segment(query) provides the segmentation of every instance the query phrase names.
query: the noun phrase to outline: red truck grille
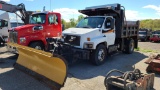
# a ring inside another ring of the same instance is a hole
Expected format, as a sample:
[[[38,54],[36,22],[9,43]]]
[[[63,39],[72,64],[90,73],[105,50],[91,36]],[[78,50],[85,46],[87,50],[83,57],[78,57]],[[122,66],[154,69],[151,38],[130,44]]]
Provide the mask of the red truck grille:
[[[16,31],[9,31],[9,41],[13,43],[17,43],[18,41],[18,36],[17,38],[18,34]]]

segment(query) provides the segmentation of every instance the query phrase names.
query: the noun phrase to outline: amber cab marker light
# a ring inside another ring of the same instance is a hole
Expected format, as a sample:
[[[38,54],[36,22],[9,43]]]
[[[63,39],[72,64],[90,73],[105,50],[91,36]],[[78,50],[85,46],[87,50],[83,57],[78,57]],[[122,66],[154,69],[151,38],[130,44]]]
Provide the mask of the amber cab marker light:
[[[88,36],[87,41],[90,41],[90,38]]]

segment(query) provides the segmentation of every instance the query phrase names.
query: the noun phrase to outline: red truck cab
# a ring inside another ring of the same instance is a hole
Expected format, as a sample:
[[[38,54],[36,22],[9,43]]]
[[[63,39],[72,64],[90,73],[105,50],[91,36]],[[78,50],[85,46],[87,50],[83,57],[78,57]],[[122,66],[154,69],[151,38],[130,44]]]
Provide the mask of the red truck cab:
[[[13,28],[9,30],[9,43],[17,43],[21,45],[33,47],[32,48],[40,49],[43,50],[41,49],[46,49],[47,45],[46,39],[49,38],[53,37],[57,37],[61,35],[62,31],[61,17],[60,13],[44,11],[45,12],[38,12],[34,13],[30,16],[30,20],[29,24]],[[11,51],[16,51],[14,50],[15,48],[11,46],[7,46],[8,50]]]

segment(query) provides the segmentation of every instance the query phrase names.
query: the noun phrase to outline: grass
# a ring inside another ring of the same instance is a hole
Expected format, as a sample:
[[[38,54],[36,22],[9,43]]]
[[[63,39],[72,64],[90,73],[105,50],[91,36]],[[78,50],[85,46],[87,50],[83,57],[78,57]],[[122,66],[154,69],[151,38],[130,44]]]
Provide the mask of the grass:
[[[139,51],[145,53],[151,53],[149,52],[155,53],[159,53],[155,50],[147,49],[145,49],[138,47],[139,48],[135,49],[135,51]]]

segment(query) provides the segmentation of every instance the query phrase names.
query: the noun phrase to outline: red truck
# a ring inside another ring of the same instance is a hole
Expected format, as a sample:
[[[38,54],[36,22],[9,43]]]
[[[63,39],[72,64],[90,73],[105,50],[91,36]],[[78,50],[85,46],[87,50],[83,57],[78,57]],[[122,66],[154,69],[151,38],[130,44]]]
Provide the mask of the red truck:
[[[9,30],[9,42],[12,43],[17,43],[21,45],[27,46],[31,46],[30,47],[38,49],[43,50],[47,48],[47,44],[46,39],[49,38],[56,37],[60,36],[62,32],[61,17],[60,13],[44,11],[44,12],[33,13],[30,17],[29,24],[28,24],[21,26],[13,28]],[[8,46],[9,51],[15,51],[15,49],[14,47]]]
[[[45,11],[45,10],[42,12],[38,12],[28,11],[25,9],[25,5],[23,3],[16,5],[9,4],[3,1],[0,1],[0,6],[1,6],[0,10],[5,11],[12,13],[14,13],[21,18],[25,25],[9,29],[8,31],[9,33],[9,43],[12,44],[16,43],[21,45],[28,46],[32,47],[33,48],[44,50],[47,48],[47,44],[46,39],[48,38],[57,37],[61,35],[62,31],[61,17],[60,13]],[[8,45],[7,47],[9,51],[16,51],[16,48],[13,47]],[[20,13],[20,15],[16,13],[19,11]]]
[[[153,42],[151,41],[156,42],[160,42],[160,30],[156,30],[158,31],[153,31],[151,36],[150,37],[150,41]]]

